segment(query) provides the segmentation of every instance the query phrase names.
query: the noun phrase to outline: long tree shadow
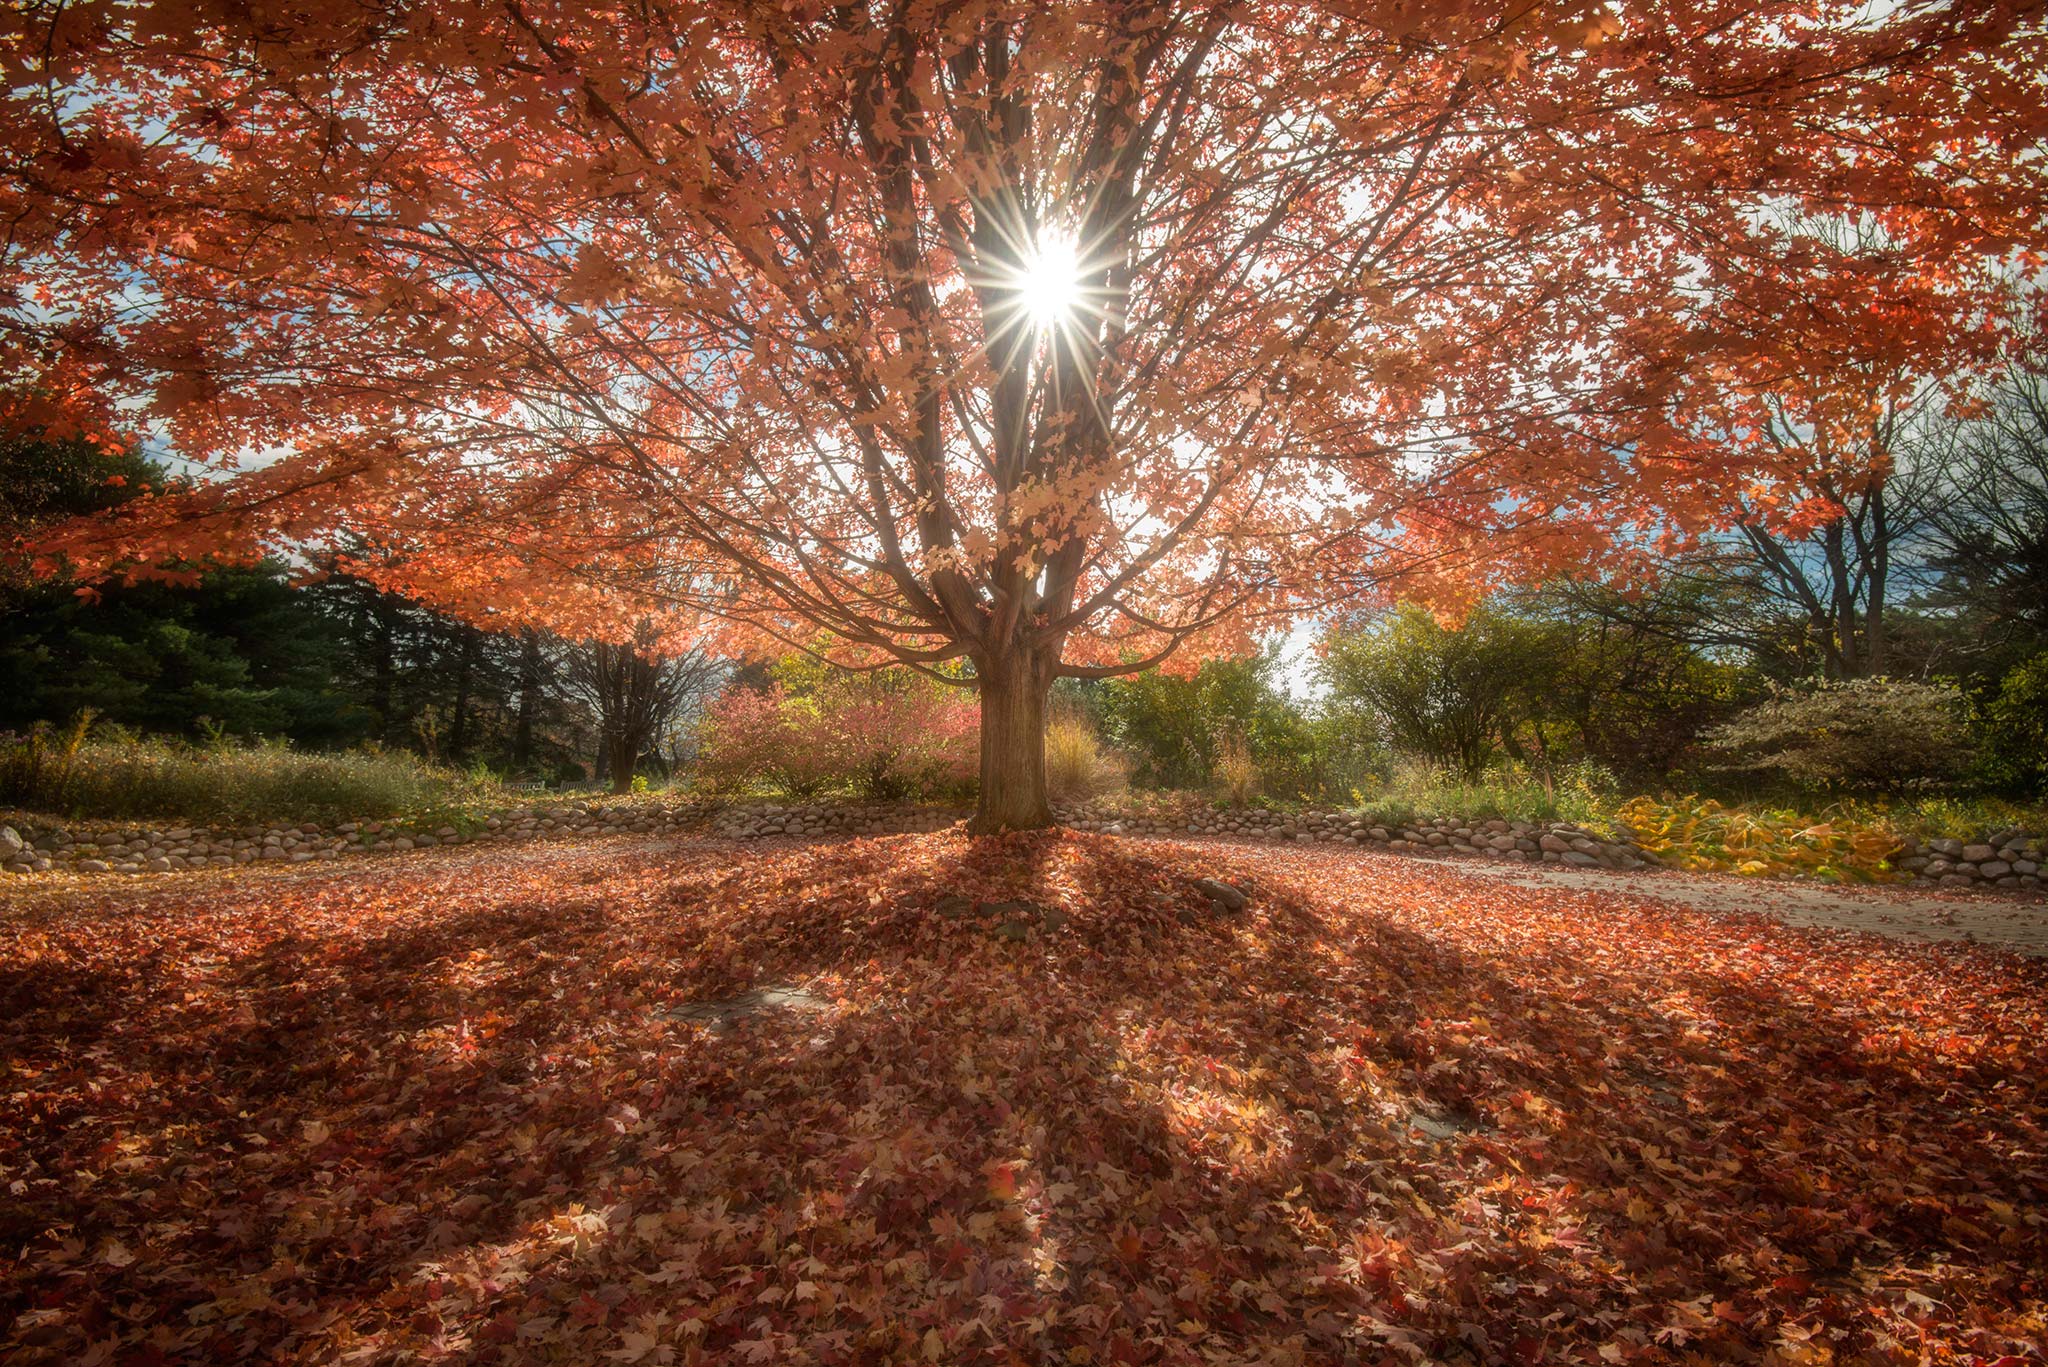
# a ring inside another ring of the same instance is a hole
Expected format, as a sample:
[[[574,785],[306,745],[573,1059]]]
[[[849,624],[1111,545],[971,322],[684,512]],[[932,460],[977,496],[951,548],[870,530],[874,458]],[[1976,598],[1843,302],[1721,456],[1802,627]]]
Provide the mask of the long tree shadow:
[[[540,884],[473,885],[460,859],[395,872],[385,894],[284,919],[203,976],[174,974],[117,1010],[118,967],[52,959],[121,1050],[77,1085],[5,1118],[9,1150],[32,1153],[5,1309],[15,1350],[53,1362],[114,1338],[193,1360],[440,1356],[496,1361],[645,1356],[980,1361],[1372,1360],[1409,1351],[1451,1361],[1537,1361],[1601,1348],[1761,1355],[1788,1325],[1870,1334],[1863,1267],[1895,1280],[1941,1261],[1941,1288],[1974,1310],[1981,1344],[2004,1334],[1995,1300],[2041,1262],[2039,1232],[1998,1223],[2040,1195],[2026,1170],[1917,1176],[1866,1151],[1870,1114],[1840,1110],[1842,1058],[1904,1124],[1969,1104],[1973,1123],[2039,1134],[2040,1083],[1871,1054],[1843,1022],[1815,1027],[1810,1002],[1771,985],[1676,972],[1606,977],[1510,954],[1476,954],[1264,874],[1255,851],[1202,855],[1095,839],[908,837],[786,849],[568,858]],[[677,1006],[773,984],[803,985],[829,1010],[758,1014],[717,1032],[678,1017]],[[1016,942],[948,899],[1035,901],[1067,917]],[[1219,918],[1185,883],[1197,871],[1256,884],[1249,914]],[[1957,1223],[1935,1228],[1894,1199],[1914,1182]],[[1810,1109],[1805,1142],[1750,1133]],[[1723,1038],[1669,1007],[1678,994],[1710,1006]]]

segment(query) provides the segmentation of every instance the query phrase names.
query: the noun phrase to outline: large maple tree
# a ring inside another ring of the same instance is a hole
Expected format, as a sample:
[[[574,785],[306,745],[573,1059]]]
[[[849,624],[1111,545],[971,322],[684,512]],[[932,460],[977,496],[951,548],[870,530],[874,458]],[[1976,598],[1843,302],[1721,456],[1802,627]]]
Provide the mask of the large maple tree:
[[[380,571],[420,594],[598,634],[646,615],[649,594],[793,642],[827,629],[850,663],[899,662],[971,681],[982,699],[981,829],[1045,824],[1041,721],[1049,685],[1235,644],[1262,614],[1303,611],[1360,586],[1583,562],[1635,528],[1713,516],[1714,490],[1771,455],[1718,427],[1729,393],[1782,387],[1787,373],[1896,363],[1960,373],[2008,345],[2000,283],[2037,270],[2044,228],[2041,14],[2037,4],[1687,3],[826,3],[306,2],[297,5],[89,3],[10,6],[0,196],[10,231],[0,338],[26,383],[8,415],[45,426],[142,424],[223,475],[63,542],[83,569],[346,533],[398,553]],[[1855,234],[1802,232],[1815,217],[1859,224]]]

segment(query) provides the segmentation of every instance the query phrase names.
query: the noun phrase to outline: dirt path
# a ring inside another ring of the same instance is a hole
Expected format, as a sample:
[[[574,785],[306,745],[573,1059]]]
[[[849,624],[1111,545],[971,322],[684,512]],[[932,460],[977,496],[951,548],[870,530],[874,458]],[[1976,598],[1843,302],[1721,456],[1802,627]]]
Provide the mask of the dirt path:
[[[1970,942],[2007,947],[2029,955],[2048,957],[2048,902],[1976,893],[1937,893],[1923,890],[1740,878],[1734,875],[1652,870],[1631,872],[1519,864],[1499,864],[1473,860],[1441,863],[1445,871],[1456,876],[1496,880],[1527,887],[1559,886],[1622,894],[1632,898],[1658,900],[1713,914],[1742,913],[1763,914],[1789,925],[1865,931],[1903,939]]]
[[[1459,859],[1431,859],[1321,845],[1288,850],[1347,862],[1394,859],[1408,866],[1423,866],[1450,879],[1472,879],[1532,888],[1551,886],[1667,903],[1712,914],[1761,914],[1793,926],[1869,932],[1903,940],[1968,942],[2005,948],[2048,959],[2048,901],[1990,894],[1746,879],[1731,875],[1648,869],[1630,872]],[[132,893],[153,895],[215,883],[232,884],[271,878],[290,881],[366,875],[400,861],[484,860],[492,864],[555,865],[600,845],[622,850],[666,847],[680,854],[705,848],[734,849],[732,842],[693,836],[641,836],[614,834],[533,843],[382,855],[301,865],[271,865],[119,879],[66,875],[0,882],[0,907],[23,909],[89,889],[122,897]],[[1163,844],[1226,844],[1250,853],[1275,847],[1258,842],[1174,837]],[[808,838],[773,838],[741,845],[761,849],[812,843]]]

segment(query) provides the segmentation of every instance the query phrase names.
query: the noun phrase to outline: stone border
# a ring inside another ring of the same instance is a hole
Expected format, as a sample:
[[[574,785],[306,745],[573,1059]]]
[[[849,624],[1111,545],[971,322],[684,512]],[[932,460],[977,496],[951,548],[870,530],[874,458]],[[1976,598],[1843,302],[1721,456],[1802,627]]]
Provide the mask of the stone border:
[[[1399,852],[1493,857],[1513,861],[1559,863],[1573,866],[1633,869],[1663,864],[1654,854],[1631,843],[1570,823],[1533,823],[1493,819],[1474,823],[1446,817],[1400,824],[1378,822],[1341,812],[1282,813],[1256,809],[1194,811],[1178,816],[1106,813],[1083,807],[1071,822],[1076,828],[1118,834],[1234,836],[1256,840],[1375,845]]]
[[[427,832],[381,821],[345,822],[328,828],[315,824],[209,828],[108,824],[77,828],[30,828],[25,834],[12,827],[0,827],[0,869],[13,873],[141,874],[236,866],[262,862],[303,863],[362,853],[478,843],[511,843],[570,833],[672,833],[701,826],[716,808],[706,802],[606,806],[596,803],[564,804],[513,809],[487,816],[469,832],[447,824]]]
[[[963,810],[904,803],[719,803],[695,798],[687,802],[573,803],[514,808],[485,817],[473,831],[444,825],[428,833],[378,821],[216,829],[107,825],[78,829],[0,828],[0,870],[18,874],[53,872],[143,874],[268,862],[303,863],[355,853],[478,843],[509,843],[573,833],[676,833],[693,829],[736,841],[780,836],[845,837],[937,831],[961,819]],[[1664,866],[1664,861],[1631,841],[1574,824],[1435,818],[1402,824],[1377,822],[1342,812],[1287,813],[1256,809],[1140,810],[1099,802],[1053,805],[1056,818],[1074,829],[1113,835],[1234,837],[1262,841],[1369,845],[1403,853],[1449,855],[1627,870]],[[2024,831],[2004,830],[1977,841],[1905,839],[1895,861],[1904,877],[1890,884],[2031,891],[2043,887],[2041,841]]]
[[[1099,801],[1077,805],[1054,803],[1054,817],[1074,829],[1114,835],[1235,837],[1254,840],[1368,845],[1403,853],[1460,856],[1626,870],[1666,866],[1665,859],[1625,838],[1569,822],[1534,823],[1496,819],[1473,822],[1445,816],[1403,824],[1378,822],[1343,812],[1288,813],[1257,809],[1142,810]],[[1894,865],[1906,876],[1886,885],[2033,891],[2043,887],[2041,841],[2027,832],[2004,829],[1976,842],[1904,839]],[[935,831],[964,813],[884,804],[754,803],[721,811],[713,820],[713,832],[730,839]]]

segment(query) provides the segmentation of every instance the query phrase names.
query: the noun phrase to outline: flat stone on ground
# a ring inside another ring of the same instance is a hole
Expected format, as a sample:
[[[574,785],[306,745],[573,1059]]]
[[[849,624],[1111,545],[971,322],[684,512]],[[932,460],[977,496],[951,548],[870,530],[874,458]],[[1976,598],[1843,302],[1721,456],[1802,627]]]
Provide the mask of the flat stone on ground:
[[[740,1019],[777,1010],[816,1012],[828,1009],[830,1004],[827,1000],[794,987],[771,986],[752,990],[728,998],[685,1003],[668,1013],[671,1019],[702,1025],[715,1033],[727,1032]]]
[[[1191,881],[1194,889],[1210,899],[1220,912],[1241,912],[1249,902],[1245,892],[1231,884],[1207,877]]]

